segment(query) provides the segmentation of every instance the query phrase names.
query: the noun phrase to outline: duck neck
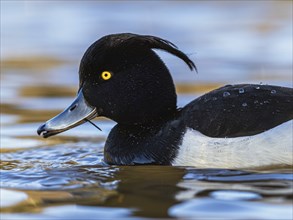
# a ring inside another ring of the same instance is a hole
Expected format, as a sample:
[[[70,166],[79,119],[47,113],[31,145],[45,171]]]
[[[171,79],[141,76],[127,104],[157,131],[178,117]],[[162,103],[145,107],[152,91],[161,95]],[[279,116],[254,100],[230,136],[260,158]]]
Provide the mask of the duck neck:
[[[120,165],[149,164],[166,165],[170,165],[172,160],[174,159],[177,153],[177,149],[180,143],[184,127],[180,124],[180,120],[176,120],[176,117],[168,120],[166,119],[156,123],[148,124],[127,125],[117,124],[111,131],[107,139],[104,150],[104,159],[106,163]]]

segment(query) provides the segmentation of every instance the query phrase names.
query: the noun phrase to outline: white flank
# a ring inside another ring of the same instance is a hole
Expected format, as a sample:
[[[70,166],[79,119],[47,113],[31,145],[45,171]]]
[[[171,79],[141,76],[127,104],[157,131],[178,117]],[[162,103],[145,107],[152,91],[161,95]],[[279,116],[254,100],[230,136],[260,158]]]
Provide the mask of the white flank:
[[[293,119],[269,130],[259,134],[251,136],[231,138],[214,138],[206,136],[199,132],[189,128],[184,135],[182,143],[178,151],[178,154],[171,165],[178,166],[193,166],[199,168],[224,168],[228,169],[243,168],[259,168],[269,166],[292,166],[293,162]]]

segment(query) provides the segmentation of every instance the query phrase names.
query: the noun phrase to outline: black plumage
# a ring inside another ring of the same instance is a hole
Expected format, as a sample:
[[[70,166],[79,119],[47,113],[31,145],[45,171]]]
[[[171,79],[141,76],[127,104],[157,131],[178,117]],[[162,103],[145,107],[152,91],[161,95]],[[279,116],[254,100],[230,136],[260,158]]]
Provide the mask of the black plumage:
[[[132,164],[171,164],[177,155],[184,135],[187,129],[194,129],[209,137],[225,138],[255,135],[270,129],[292,119],[293,115],[293,89],[269,85],[242,84],[236,85],[228,85],[212,91],[196,99],[181,109],[176,107],[177,98],[172,77],[166,66],[152,49],[159,49],[171,53],[184,61],[192,71],[197,69],[194,63],[172,43],[158,37],[126,33],[105,36],[91,45],[85,53],[81,61],[79,73],[80,83],[79,94],[73,107],[39,127],[38,133],[46,137],[62,132],[80,124],[96,116],[105,116],[117,122],[116,126],[111,131],[106,142],[104,152],[104,158],[107,163],[128,165]],[[110,80],[104,80],[100,74],[107,70],[111,75]],[[83,107],[78,113],[75,107],[81,103]],[[68,124],[58,124],[59,117]],[[70,116],[75,120],[67,120]]]
[[[237,85],[228,85],[210,92],[193,101],[183,108],[181,117],[186,122],[186,126],[193,128],[210,137],[233,137],[254,135],[270,129],[293,118],[293,92],[292,88],[268,85],[250,84],[241,84]]]

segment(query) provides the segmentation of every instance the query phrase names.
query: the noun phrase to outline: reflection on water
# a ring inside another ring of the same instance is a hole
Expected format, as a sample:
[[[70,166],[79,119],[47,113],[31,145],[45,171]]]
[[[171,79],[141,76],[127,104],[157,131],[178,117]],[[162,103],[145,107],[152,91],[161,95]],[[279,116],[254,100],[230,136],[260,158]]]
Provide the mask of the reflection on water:
[[[189,54],[199,67],[199,74],[189,73],[187,68],[179,61],[171,56],[160,53],[170,69],[176,81],[179,98],[178,106],[183,106],[198,95],[215,88],[225,83],[251,82],[256,83],[261,82],[292,86],[292,13],[290,1],[250,2],[184,2],[98,2],[67,2],[1,1],[1,159],[0,163],[1,175],[0,207],[2,219],[61,219],[150,217],[198,218],[249,219],[292,219],[292,170],[273,168],[260,171],[249,171],[206,169],[200,170],[192,167],[138,166],[133,167],[105,166],[103,162],[103,145],[110,130],[114,126],[113,122],[103,118],[96,121],[103,131],[98,131],[88,123],[52,138],[44,139],[37,136],[36,130],[40,123],[54,116],[71,103],[78,87],[78,62],[87,46],[102,35],[120,32],[132,32],[158,35],[172,41]]]
[[[13,169],[15,173],[9,172],[3,172],[5,178],[2,180],[6,188],[17,188],[29,196],[15,206],[2,207],[2,211],[7,212],[42,213],[45,217],[49,206],[64,206],[65,217],[70,217],[70,211],[75,211],[76,205],[84,212],[90,207],[98,207],[92,214],[99,213],[99,207],[124,208],[130,215],[154,217],[181,216],[187,217],[194,216],[210,217],[220,214],[229,218],[244,217],[236,213],[247,213],[244,216],[254,216],[264,217],[262,211],[269,211],[273,207],[274,211],[268,215],[270,219],[275,219],[282,211],[285,218],[290,218],[292,183],[292,174],[286,174],[284,170],[267,173],[253,173],[241,171],[219,170],[198,170],[189,168],[145,166],[127,167],[104,167],[100,165],[76,165],[76,162],[70,162],[70,156],[64,156],[57,155],[58,161],[53,164],[28,164],[18,165],[18,168],[9,164],[3,165],[5,171]],[[215,213],[208,214],[212,207]],[[63,211],[61,207],[57,211]],[[280,175],[280,171],[285,173]],[[15,183],[10,182],[15,179]],[[90,212],[88,217],[92,217]]]

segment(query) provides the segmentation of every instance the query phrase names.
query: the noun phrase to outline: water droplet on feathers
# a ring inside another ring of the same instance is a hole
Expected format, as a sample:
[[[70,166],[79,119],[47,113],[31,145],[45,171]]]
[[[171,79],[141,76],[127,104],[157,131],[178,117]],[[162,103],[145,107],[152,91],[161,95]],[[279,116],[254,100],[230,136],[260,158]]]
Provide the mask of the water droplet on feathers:
[[[223,97],[226,97],[230,95],[230,93],[228,92],[224,92],[223,95]]]
[[[245,92],[243,88],[240,88],[239,91],[240,95],[241,94]]]

